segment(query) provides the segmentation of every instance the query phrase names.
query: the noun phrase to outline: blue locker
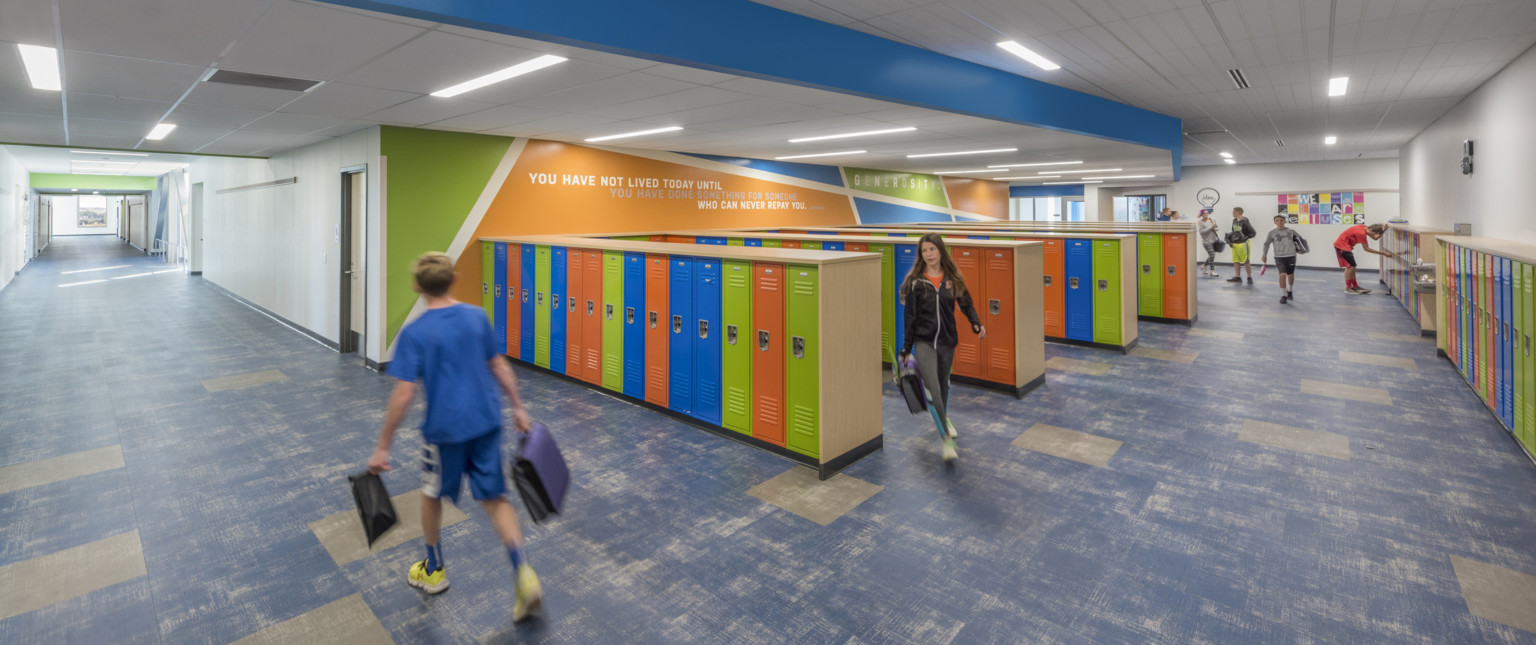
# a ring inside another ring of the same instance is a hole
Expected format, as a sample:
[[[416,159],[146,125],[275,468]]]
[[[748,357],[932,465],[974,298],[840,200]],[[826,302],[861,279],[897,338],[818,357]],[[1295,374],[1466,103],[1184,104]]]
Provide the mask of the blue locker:
[[[1067,281],[1066,298],[1066,338],[1076,340],[1093,341],[1093,311],[1092,302],[1093,270],[1092,247],[1088,239],[1068,239],[1066,246],[1065,268]]]
[[[521,244],[522,267],[520,272],[521,292],[520,352],[519,356],[528,363],[533,363],[535,354],[534,344],[535,336],[535,308],[534,297],[536,273],[536,244]]]
[[[1503,325],[1500,350],[1503,357],[1501,372],[1502,378],[1501,403],[1504,409],[1504,419],[1507,427],[1513,429],[1515,425],[1514,420],[1514,373],[1513,369],[1514,355],[1513,320],[1514,313],[1513,278],[1514,265],[1510,258],[1498,258],[1503,270],[1500,288],[1502,293],[1501,318]]]
[[[1472,344],[1470,339],[1474,336],[1475,330],[1472,319],[1473,312],[1469,300],[1470,277],[1469,272],[1470,266],[1465,250],[1458,248],[1458,260],[1460,267],[1460,287],[1459,292],[1461,297],[1462,327],[1464,331],[1459,338],[1461,342],[1459,349],[1462,353],[1461,370],[1464,377],[1468,377],[1473,372],[1470,362]]]
[[[695,240],[697,244],[712,245],[727,245],[727,240],[725,237],[703,236],[697,236]]]
[[[819,235],[836,235],[839,233],[836,231],[809,231],[810,234]]]
[[[751,247],[762,247],[762,239],[758,238],[744,238],[744,246]]]
[[[494,303],[503,303],[508,286],[506,282],[507,266],[507,247],[506,243],[496,242],[495,247]],[[498,354],[507,354],[507,319],[505,315],[499,312],[493,312],[494,326]]]
[[[645,360],[645,303],[646,262],[644,253],[626,251],[624,273],[624,368],[623,391],[626,395],[644,400]]]
[[[551,342],[550,369],[558,373],[566,373],[567,334],[567,313],[563,307],[568,296],[568,271],[567,248],[559,246],[552,246],[551,302],[549,304],[551,312]]]
[[[696,260],[683,256],[671,256],[669,260],[668,287],[670,330],[668,349],[669,364],[668,369],[668,407],[674,411],[693,415],[693,343],[689,340],[695,333],[686,333],[693,322],[693,276]]]
[[[823,250],[832,251],[845,251],[845,243],[841,242],[823,242]]]
[[[703,258],[694,260],[693,301],[693,313],[692,341],[693,375],[696,386],[693,393],[693,416],[715,425],[722,425],[721,388],[722,356],[721,328],[722,305],[722,261],[717,258]]]
[[[904,233],[889,233],[888,236],[891,237],[908,237],[908,234]]]
[[[894,351],[898,351],[905,346],[905,307],[900,296],[900,290],[908,274],[912,269],[917,260],[917,244],[899,244],[895,246],[894,276],[890,278],[894,280],[897,297],[895,298]]]
[[[969,239],[990,240],[992,236],[986,235],[971,235],[966,237]]]
[[[1502,285],[1504,267],[1500,258],[1491,258],[1492,281],[1490,285],[1492,290],[1492,299],[1489,310],[1493,330],[1490,354],[1493,370],[1493,396],[1496,397],[1494,412],[1501,421],[1504,417],[1504,374],[1503,369],[1504,355],[1502,350],[1504,313],[1502,304],[1504,296]]]

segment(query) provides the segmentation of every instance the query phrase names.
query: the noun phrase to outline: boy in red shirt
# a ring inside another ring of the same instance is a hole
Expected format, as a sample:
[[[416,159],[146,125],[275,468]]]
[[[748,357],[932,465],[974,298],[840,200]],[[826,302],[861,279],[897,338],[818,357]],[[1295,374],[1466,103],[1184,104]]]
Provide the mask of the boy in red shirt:
[[[1368,227],[1364,225],[1355,225],[1345,230],[1336,240],[1334,245],[1339,263],[1345,270],[1346,292],[1359,295],[1370,294],[1370,290],[1361,288],[1356,280],[1356,262],[1352,250],[1355,245],[1361,245],[1366,252],[1394,258],[1394,254],[1388,251],[1372,249],[1369,245],[1369,240],[1380,240],[1386,227],[1382,224],[1373,224]]]

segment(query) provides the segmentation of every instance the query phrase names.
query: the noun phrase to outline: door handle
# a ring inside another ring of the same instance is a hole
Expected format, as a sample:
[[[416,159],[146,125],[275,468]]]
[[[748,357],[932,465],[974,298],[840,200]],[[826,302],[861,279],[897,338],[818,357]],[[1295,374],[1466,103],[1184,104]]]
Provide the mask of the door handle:
[[[612,303],[605,303],[605,314],[607,320],[612,320],[614,312],[614,307]]]
[[[1167,276],[1176,276],[1177,274],[1175,265],[1167,265]]]
[[[1044,286],[1048,287],[1052,286],[1053,279],[1051,275],[1044,275]]]
[[[1069,287],[1074,290],[1079,288],[1079,278],[1075,277],[1069,277]]]
[[[766,330],[758,330],[758,349],[761,351],[768,351],[770,346],[770,332]]]
[[[593,300],[586,300],[586,315],[591,317],[594,313],[595,304]]]
[[[991,315],[1000,315],[1001,307],[1001,303],[999,299],[989,299],[989,311]]]
[[[1098,280],[1098,287],[1099,291],[1103,292],[1107,292],[1107,280]]]
[[[1142,265],[1143,275],[1150,275],[1151,271],[1151,265],[1147,264]]]
[[[502,287],[498,284],[495,289],[495,297],[499,299],[502,295]]]
[[[805,355],[805,338],[797,336],[792,336],[792,354],[795,359],[802,359]]]
[[[649,311],[648,314],[649,324],[649,328],[653,329],[657,327],[658,321],[658,315],[656,311]]]
[[[672,318],[672,332],[675,334],[680,334],[682,327],[682,317],[679,315],[673,315]]]
[[[625,320],[625,324],[628,325],[635,323],[635,311],[633,307],[626,307]]]
[[[490,287],[488,283],[482,282],[482,294],[490,294]]]
[[[705,319],[698,319],[698,334],[700,339],[707,339],[709,332],[709,321]]]
[[[730,345],[737,345],[738,329],[736,325],[727,325],[726,332],[727,330],[727,343]]]

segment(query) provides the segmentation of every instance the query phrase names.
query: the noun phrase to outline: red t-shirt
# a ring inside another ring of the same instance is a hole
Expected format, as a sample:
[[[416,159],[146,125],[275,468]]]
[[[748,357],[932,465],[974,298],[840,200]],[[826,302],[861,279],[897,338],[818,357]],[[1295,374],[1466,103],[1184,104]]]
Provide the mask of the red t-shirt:
[[[1336,240],[1334,247],[1341,251],[1351,251],[1355,245],[1365,244],[1368,239],[1367,231],[1365,225],[1356,225],[1346,229]]]

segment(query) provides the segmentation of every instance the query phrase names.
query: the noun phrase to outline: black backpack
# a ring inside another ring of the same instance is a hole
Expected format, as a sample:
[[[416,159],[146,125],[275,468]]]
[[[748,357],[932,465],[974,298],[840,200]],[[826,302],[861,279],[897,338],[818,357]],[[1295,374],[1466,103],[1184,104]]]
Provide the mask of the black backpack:
[[[1296,248],[1297,254],[1305,254],[1309,252],[1309,246],[1307,242],[1300,234],[1293,231],[1293,237]]]

